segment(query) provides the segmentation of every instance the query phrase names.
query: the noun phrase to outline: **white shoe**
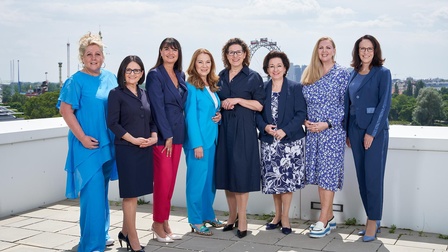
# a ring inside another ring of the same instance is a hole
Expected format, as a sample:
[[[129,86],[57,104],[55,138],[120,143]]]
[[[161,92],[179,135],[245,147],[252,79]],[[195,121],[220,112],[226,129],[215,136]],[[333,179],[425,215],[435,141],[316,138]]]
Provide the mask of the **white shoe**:
[[[329,223],[327,223],[327,226],[324,226],[324,223],[320,221],[318,221],[315,225],[313,229],[312,229],[310,233],[310,237],[315,238],[321,238],[331,233],[331,229]]]
[[[108,238],[106,241],[106,246],[112,246],[114,243],[114,239],[112,238]]]
[[[337,225],[336,221],[335,220],[334,215],[328,222],[330,226],[331,231],[332,230],[336,229]],[[309,228],[311,230],[313,229],[316,224],[316,223],[312,224],[311,224]]]
[[[167,236],[171,238],[173,240],[182,240],[182,236],[171,233],[172,234],[167,234]]]

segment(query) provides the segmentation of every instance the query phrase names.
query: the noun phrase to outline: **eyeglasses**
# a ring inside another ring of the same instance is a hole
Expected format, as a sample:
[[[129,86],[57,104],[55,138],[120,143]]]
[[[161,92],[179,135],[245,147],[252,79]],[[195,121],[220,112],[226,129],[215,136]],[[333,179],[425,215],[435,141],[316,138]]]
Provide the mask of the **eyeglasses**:
[[[126,74],[131,74],[133,72],[135,74],[139,74],[143,71],[140,69],[133,69],[127,68],[125,71]]]
[[[239,51],[229,51],[228,50],[227,55],[232,56],[236,56],[234,55],[240,56],[244,53],[243,52],[242,50],[237,50]]]
[[[365,51],[369,52],[372,52],[374,50],[372,49],[374,48],[370,47],[365,48],[367,47],[363,47],[359,48],[359,51],[362,52],[367,52]]]

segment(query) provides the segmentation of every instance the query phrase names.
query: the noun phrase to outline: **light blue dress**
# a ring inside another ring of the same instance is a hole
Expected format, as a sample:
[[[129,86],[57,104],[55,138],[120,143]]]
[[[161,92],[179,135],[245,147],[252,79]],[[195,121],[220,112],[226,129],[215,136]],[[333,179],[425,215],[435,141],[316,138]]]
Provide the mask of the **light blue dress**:
[[[307,131],[306,141],[305,164],[306,184],[314,184],[326,190],[335,191],[342,189],[343,184],[344,168],[343,170],[346,133],[343,128],[342,123],[344,116],[344,96],[347,88],[349,77],[348,71],[340,65],[336,63],[329,72],[313,84],[303,86],[303,93],[307,106],[307,112],[308,120],[312,122],[326,122],[328,119],[332,124],[332,128],[318,133]]]
[[[66,198],[76,198],[81,194],[80,203],[81,211],[80,218],[81,238],[78,248],[78,252],[99,250],[104,251],[106,238],[108,240],[109,218],[109,209],[107,197],[109,180],[114,180],[118,179],[114,156],[113,134],[107,127],[106,121],[107,111],[107,102],[109,91],[117,86],[116,76],[109,71],[103,70],[99,76],[92,76],[79,71],[66,80],[61,90],[57,105],[58,109],[62,101],[71,105],[74,110],[74,114],[85,134],[99,140],[99,149],[86,149],[70,130],[68,134],[68,153],[65,168],[67,173],[66,192]]]

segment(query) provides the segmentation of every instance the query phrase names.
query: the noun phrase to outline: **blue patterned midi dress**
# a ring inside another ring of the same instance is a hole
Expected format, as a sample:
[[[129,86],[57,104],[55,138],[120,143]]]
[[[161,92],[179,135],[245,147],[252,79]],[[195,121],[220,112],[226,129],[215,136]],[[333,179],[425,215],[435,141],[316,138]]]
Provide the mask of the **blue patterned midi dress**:
[[[305,178],[304,171],[304,138],[288,143],[281,143],[278,139],[274,138],[273,144],[261,141],[261,160],[262,190],[263,194],[278,194],[292,192],[301,189],[305,186],[304,179]],[[272,92],[271,98],[272,102],[271,106],[273,121],[273,125],[277,125],[278,114],[279,92]]]
[[[307,106],[307,112],[308,120],[312,122],[326,122],[328,119],[332,124],[332,128],[323,131],[318,133],[307,131],[305,157],[305,162],[306,184],[314,184],[326,190],[335,191],[341,190],[343,185],[344,167],[343,169],[346,134],[342,126],[342,122],[344,117],[344,95],[348,84],[349,74],[347,70],[338,64],[336,62],[330,71],[313,84],[303,86],[303,93]]]

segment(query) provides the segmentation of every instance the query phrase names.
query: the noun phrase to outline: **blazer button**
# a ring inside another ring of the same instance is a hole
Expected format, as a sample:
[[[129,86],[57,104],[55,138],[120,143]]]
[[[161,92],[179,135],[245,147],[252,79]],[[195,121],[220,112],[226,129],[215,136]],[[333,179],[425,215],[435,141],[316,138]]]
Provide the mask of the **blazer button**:
[[[359,99],[359,96],[357,94],[356,98]]]
[[[142,114],[139,116],[142,118],[144,118],[144,115]]]

